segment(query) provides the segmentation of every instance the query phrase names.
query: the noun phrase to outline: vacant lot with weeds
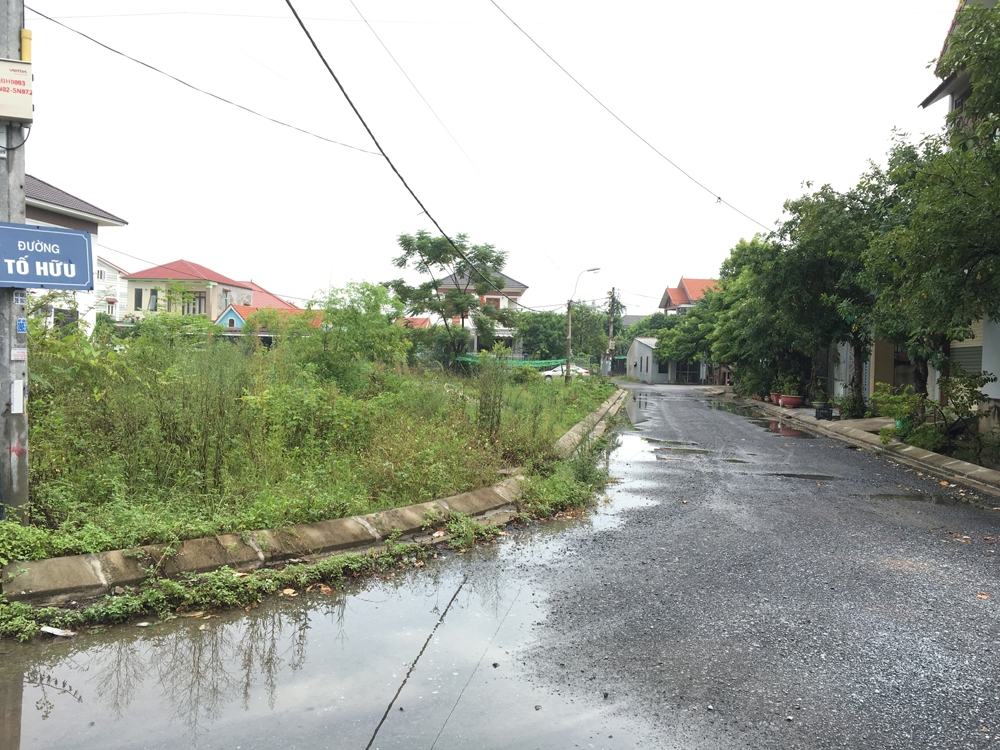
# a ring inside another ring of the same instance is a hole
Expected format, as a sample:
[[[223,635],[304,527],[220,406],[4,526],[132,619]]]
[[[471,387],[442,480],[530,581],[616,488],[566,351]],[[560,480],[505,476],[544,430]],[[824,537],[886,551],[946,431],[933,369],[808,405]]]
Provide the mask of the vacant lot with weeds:
[[[241,532],[367,513],[452,495],[497,481],[503,467],[522,466],[548,473],[554,470],[553,441],[605,399],[614,388],[602,380],[577,378],[570,386],[519,375],[490,356],[464,377],[406,368],[407,329],[387,322],[385,289],[359,285],[332,297],[317,318],[264,321],[270,331],[281,332],[267,349],[253,336],[227,340],[196,316],[153,314],[127,335],[100,326],[90,337],[72,328],[46,329],[32,321],[29,343],[32,361],[29,413],[31,436],[31,501],[24,511],[27,523],[0,521],[0,563],[164,543],[227,532]]]

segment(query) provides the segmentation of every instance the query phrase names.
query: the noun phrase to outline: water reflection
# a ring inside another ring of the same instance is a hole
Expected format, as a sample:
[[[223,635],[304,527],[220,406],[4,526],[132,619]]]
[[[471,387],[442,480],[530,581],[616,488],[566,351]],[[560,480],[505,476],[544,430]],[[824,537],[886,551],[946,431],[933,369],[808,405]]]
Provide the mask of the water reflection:
[[[631,395],[626,402],[626,413],[631,424],[634,426],[643,422],[648,421],[649,417],[646,413],[649,407],[650,400],[647,392],[641,391],[633,391]]]
[[[256,609],[207,620],[181,617],[141,629],[127,625],[104,632],[84,632],[72,640],[0,645],[0,746],[5,750],[33,750],[44,748],[216,747],[224,738],[226,746],[365,747],[381,719],[380,746],[428,746],[441,731],[438,748],[467,746],[518,747],[520,733],[538,747],[562,747],[567,737],[585,740],[600,726],[604,737],[635,735],[610,719],[565,698],[552,696],[520,676],[529,670],[516,664],[521,650],[533,642],[533,623],[545,615],[545,592],[528,576],[564,553],[565,540],[546,530],[537,531],[388,580],[370,580],[332,597],[302,592],[298,597],[269,600]],[[533,708],[544,703],[544,715]],[[511,728],[511,712],[519,716]]]

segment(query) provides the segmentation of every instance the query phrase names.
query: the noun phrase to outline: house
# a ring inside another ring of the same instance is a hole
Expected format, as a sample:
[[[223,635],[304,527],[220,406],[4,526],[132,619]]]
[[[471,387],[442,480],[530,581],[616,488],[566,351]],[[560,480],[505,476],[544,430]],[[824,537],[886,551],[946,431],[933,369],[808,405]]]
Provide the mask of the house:
[[[657,339],[650,337],[636,337],[632,342],[627,355],[626,364],[626,376],[645,383],[662,383],[675,382],[669,378],[669,365],[662,365],[655,360],[654,351]]]
[[[705,293],[714,288],[717,283],[715,279],[689,279],[682,276],[676,288],[667,287],[658,306],[663,309],[665,314],[686,314]]]
[[[134,318],[141,318],[148,311],[164,310],[203,315],[212,320],[218,319],[224,310],[231,305],[254,306],[252,282],[239,282],[194,262],[181,259],[127,275],[128,285],[125,315]],[[173,298],[172,289],[179,289],[181,297]]]
[[[949,356],[951,361],[958,364],[967,372],[985,371],[1000,376],[1000,322],[987,318],[973,324],[973,336],[963,341],[951,341]],[[966,71],[943,71],[939,63],[934,72],[942,81],[921,103],[921,107],[926,108],[947,97],[949,113],[962,110],[972,90],[970,78]],[[996,6],[996,0],[961,0],[941,51],[942,57],[948,48],[948,39],[955,28],[960,13],[969,5]],[[1000,381],[986,384],[981,391],[993,401],[986,408],[1000,406]],[[932,370],[933,382],[927,383],[931,397],[937,396],[936,379],[937,374]]]
[[[492,305],[499,310],[520,310],[519,300],[528,286],[502,273],[496,272],[491,275],[502,279],[502,289],[489,291],[480,297],[482,303]],[[438,293],[443,295],[449,291],[457,289],[470,294],[477,294],[475,287],[482,279],[472,279],[467,275],[451,274],[438,284]],[[520,340],[516,338],[516,329],[498,326],[495,331],[494,340],[504,344],[511,349],[515,358],[520,356]],[[463,316],[454,318],[454,324],[473,330],[471,352],[478,352],[482,343],[473,323]]]
[[[94,287],[93,291],[75,293],[80,319],[86,321],[90,331],[95,326],[98,313],[103,313],[112,317],[116,322],[121,320],[127,294],[127,282],[125,278],[128,271],[100,256],[95,256],[94,267]]]
[[[396,323],[408,328],[415,329],[428,329],[432,327],[431,321],[431,317],[405,317],[396,319]]]
[[[290,308],[265,306],[230,304],[214,322],[225,329],[226,333],[241,334],[248,319],[256,313],[262,310],[273,310],[282,318],[294,315],[302,315],[308,318],[310,325],[317,328],[322,325],[323,315],[323,310],[306,310],[295,307]],[[261,328],[256,335],[262,338],[270,338],[270,332],[265,328]]]
[[[86,231],[96,238],[101,227],[119,227],[127,225],[126,221],[55,186],[31,175],[25,175],[25,223],[40,226],[58,227]],[[121,304],[124,298],[125,285],[122,279],[123,269],[101,257],[97,257],[93,263],[95,287],[92,292],[70,292],[76,300],[76,309],[53,309],[49,314],[50,320],[57,316],[67,319],[83,319],[92,330],[98,312],[105,312],[119,320],[121,315]]]

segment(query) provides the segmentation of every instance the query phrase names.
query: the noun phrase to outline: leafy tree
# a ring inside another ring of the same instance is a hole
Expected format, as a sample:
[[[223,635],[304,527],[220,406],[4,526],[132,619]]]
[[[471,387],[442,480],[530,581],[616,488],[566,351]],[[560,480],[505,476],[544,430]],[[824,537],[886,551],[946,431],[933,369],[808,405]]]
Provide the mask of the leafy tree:
[[[538,312],[522,311],[517,314],[516,327],[522,342],[523,351],[529,358],[546,360],[563,358],[565,354],[566,328],[566,319],[564,314],[553,312]]]
[[[427,279],[415,287],[398,278],[388,284],[403,303],[410,315],[433,314],[441,318],[448,339],[446,348],[447,364],[454,364],[454,358],[467,351],[471,338],[467,325],[471,321],[479,335],[485,348],[492,346],[496,325],[512,326],[516,312],[509,308],[499,309],[485,302],[484,295],[504,288],[504,280],[499,274],[506,264],[506,253],[488,244],[470,245],[466,234],[457,235],[453,243],[443,236],[434,237],[423,229],[413,235],[401,234],[397,240],[402,252],[392,263],[399,269],[412,268]],[[456,288],[442,290],[441,282],[449,276],[457,282]]]
[[[608,325],[607,311],[594,305],[581,302],[574,302],[572,310],[572,349],[575,355],[580,356],[600,357],[606,352],[608,341],[607,331]],[[565,333],[563,339],[565,347]]]

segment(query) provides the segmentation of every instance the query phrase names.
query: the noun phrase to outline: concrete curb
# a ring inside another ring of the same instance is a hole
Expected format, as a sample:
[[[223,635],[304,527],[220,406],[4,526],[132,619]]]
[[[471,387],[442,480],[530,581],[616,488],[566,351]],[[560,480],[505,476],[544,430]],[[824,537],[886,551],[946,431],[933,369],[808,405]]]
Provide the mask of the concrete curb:
[[[785,422],[799,425],[807,429],[851,444],[876,454],[887,456],[901,463],[939,475],[976,491],[1000,499],[1000,472],[902,443],[890,443],[884,446],[877,435],[852,426],[850,421],[836,421],[818,420],[813,416],[761,402],[745,399],[734,399],[742,405],[750,406]]]
[[[296,525],[286,529],[256,531],[241,535],[227,534],[181,542],[174,550],[163,544],[149,545],[134,549],[11,563],[0,569],[0,590],[8,600],[46,606],[106,595],[118,587],[137,585],[148,578],[150,568],[169,579],[184,573],[208,572],[226,566],[245,571],[349,551],[358,551],[378,546],[391,534],[398,532],[401,540],[410,541],[426,536],[425,525],[445,522],[454,512],[476,517],[511,517],[521,492],[519,481],[524,478],[518,473],[503,482],[447,498],[366,515]],[[612,408],[619,409],[626,392],[620,391],[566,433],[556,444],[561,456],[569,456]]]

